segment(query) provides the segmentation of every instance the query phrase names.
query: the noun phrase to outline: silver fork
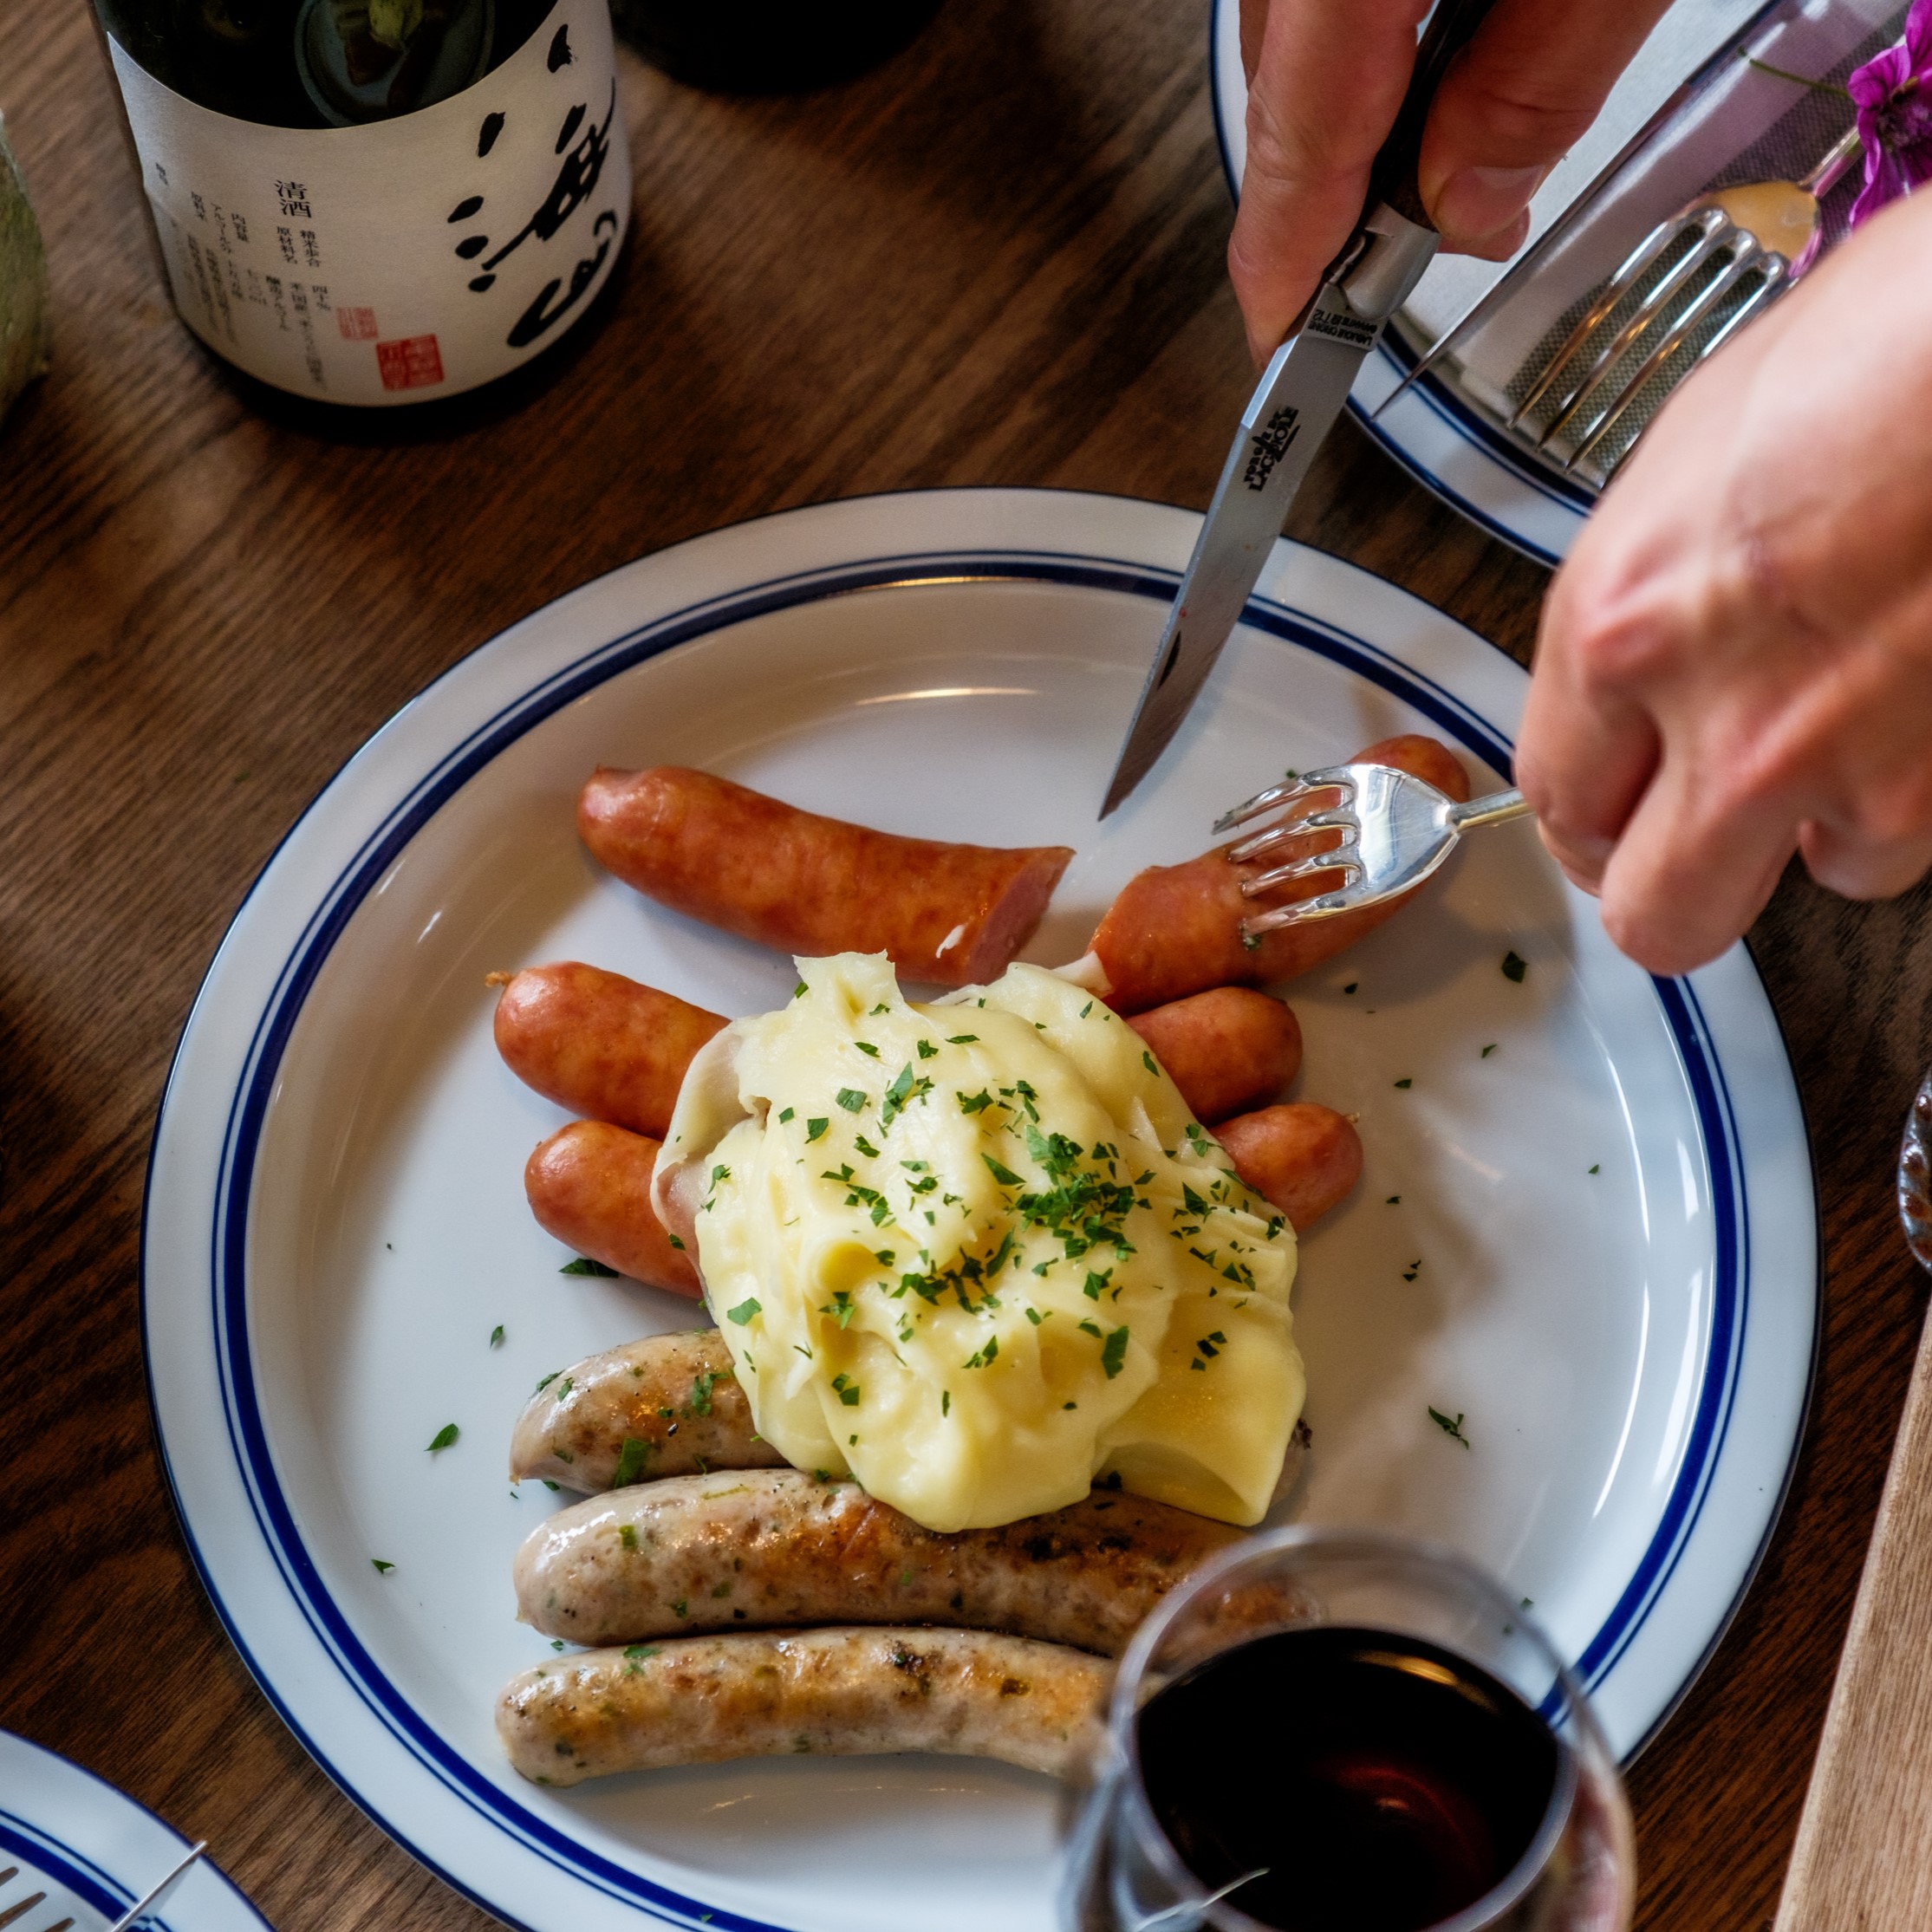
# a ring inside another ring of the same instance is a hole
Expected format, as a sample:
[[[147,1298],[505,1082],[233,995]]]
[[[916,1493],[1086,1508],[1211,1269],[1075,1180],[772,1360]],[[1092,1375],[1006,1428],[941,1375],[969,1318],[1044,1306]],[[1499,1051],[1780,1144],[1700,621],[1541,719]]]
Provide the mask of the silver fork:
[[[1308,835],[1337,831],[1341,838],[1326,849],[1266,868],[1242,883],[1244,896],[1257,897],[1283,885],[1337,870],[1345,875],[1341,888],[1243,919],[1240,929],[1245,937],[1360,908],[1405,892],[1437,870],[1466,830],[1526,816],[1532,808],[1513,788],[1460,804],[1427,782],[1395,767],[1355,763],[1311,771],[1265,789],[1217,820],[1214,830],[1220,833],[1279,810],[1285,814],[1275,824],[1228,848],[1228,859],[1244,864],[1267,857]],[[1317,801],[1331,793],[1335,803],[1316,810]]]
[[[1692,367],[1708,359],[1751,317],[1770,305],[1805,266],[1818,231],[1820,200],[1861,153],[1857,128],[1850,130],[1800,181],[1759,183],[1708,192],[1654,229],[1623,261],[1531,386],[1507,423],[1568,471],[1590,455],[1619,423],[1658,369],[1754,275],[1759,282],[1697,348]],[[1669,263],[1627,318],[1591,353],[1590,345],[1623,302],[1675,247],[1688,241],[1690,246]],[[1525,420],[1555,397],[1553,413],[1538,431]],[[1612,386],[1621,363],[1642,350],[1636,368]],[[1567,437],[1569,449],[1551,446]]]
[[[0,1928],[12,1926],[47,1896],[45,1890],[38,1890],[9,1902],[6,1896],[16,1880],[29,1885],[35,1883],[31,1877],[23,1878],[18,1865],[10,1865],[0,1870]],[[71,1916],[35,1929],[33,1932],[64,1932],[75,1923]]]

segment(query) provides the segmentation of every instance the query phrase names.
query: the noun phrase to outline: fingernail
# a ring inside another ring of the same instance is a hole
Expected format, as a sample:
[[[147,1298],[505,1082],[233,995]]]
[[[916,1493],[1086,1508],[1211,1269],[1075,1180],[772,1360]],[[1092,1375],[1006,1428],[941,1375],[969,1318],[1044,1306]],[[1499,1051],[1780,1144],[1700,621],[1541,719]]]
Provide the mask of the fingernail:
[[[1541,166],[1523,167],[1467,166],[1449,175],[1436,196],[1434,211],[1437,226],[1446,237],[1472,241],[1484,238],[1517,221],[1546,172]]]

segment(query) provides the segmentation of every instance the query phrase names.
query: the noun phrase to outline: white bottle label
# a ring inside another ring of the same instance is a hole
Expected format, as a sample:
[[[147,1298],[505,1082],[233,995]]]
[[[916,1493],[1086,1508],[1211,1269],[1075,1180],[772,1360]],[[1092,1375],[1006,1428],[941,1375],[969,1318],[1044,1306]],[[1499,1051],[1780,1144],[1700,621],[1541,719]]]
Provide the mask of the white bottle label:
[[[631,174],[626,131],[618,104],[608,0],[560,0],[528,42],[484,79],[420,112],[367,125],[312,129],[269,127],[223,115],[176,94],[109,42],[179,312],[213,350],[259,380],[309,398],[355,405],[397,405],[459,393],[499,377],[552,344],[587,308],[608,275],[630,221]]]

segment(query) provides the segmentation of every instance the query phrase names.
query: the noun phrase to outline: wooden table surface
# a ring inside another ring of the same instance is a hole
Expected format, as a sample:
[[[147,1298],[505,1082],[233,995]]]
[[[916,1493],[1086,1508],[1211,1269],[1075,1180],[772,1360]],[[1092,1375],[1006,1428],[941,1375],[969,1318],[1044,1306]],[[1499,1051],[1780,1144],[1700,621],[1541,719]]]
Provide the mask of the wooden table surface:
[[[170,1055],[204,969],[247,886],[295,816],[363,738],[424,684],[513,619],[639,553],[761,511],[864,491],[972,483],[1066,485],[1204,506],[1250,375],[1222,262],[1231,211],[1214,145],[1200,0],[954,0],[912,49],[859,82],[796,101],[711,98],[628,62],[621,81],[636,162],[636,227],[607,319],[554,387],[521,412],[459,436],[385,448],[317,440],[252,413],[172,316],[83,0],[0,7],[0,100],[45,227],[56,306],[55,371],[0,435],[0,1721],[101,1773],[198,1838],[286,1932],[377,1925],[446,1932],[488,1922],[382,1837],[315,1768],[246,1675],[193,1575],[164,1483],[143,1385],[136,1308],[142,1167]],[[1792,1493],[1754,1589],[1685,1705],[1630,1773],[1643,1870],[1640,1924],[1682,1932],[1769,1922],[1914,1353],[1921,1289],[1894,1227],[1888,1178],[1898,1127],[1926,1053],[1932,964],[1925,898],[1849,907],[1792,875],[1751,939],[1795,1061],[1821,1185],[1826,1305],[1820,1376]],[[1288,531],[1394,579],[1525,659],[1545,576],[1423,493],[1345,422],[1303,489]]]

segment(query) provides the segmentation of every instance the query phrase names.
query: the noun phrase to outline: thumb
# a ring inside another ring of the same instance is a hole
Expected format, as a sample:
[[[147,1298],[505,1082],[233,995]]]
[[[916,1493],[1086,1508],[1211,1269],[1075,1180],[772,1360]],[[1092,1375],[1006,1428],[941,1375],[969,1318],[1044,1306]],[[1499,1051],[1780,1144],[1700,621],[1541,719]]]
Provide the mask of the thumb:
[[[1427,124],[1417,173],[1420,195],[1450,250],[1500,258],[1514,250],[1526,231],[1528,202],[1547,174],[1593,121],[1614,83],[1669,5],[1669,0],[1628,0],[1607,6],[1593,0],[1498,0],[1481,28],[1444,77]]]

